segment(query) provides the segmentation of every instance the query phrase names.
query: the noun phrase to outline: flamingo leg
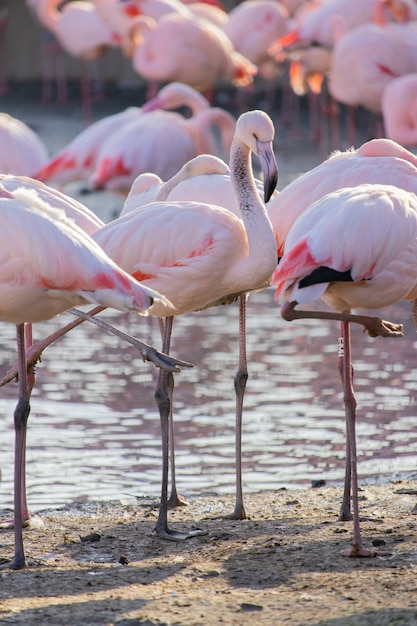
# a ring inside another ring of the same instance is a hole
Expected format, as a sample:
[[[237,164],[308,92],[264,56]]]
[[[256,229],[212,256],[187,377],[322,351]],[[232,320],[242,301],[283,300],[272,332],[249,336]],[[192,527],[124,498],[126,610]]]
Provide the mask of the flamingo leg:
[[[308,318],[321,319],[329,319],[349,322],[363,325],[365,329],[371,337],[381,336],[386,337],[398,337],[403,336],[402,330],[403,324],[397,324],[375,317],[360,315],[356,315],[345,313],[341,313],[321,311],[295,310],[297,302],[290,302],[286,301],[281,308],[281,316],[287,321],[292,321],[296,319],[304,319]]]
[[[158,537],[162,539],[174,541],[182,541],[195,536],[206,534],[204,531],[191,531],[187,533],[173,530],[168,527],[168,485],[169,463],[169,431],[170,397],[168,389],[167,372],[160,369],[155,396],[160,415],[162,447],[162,469],[161,492],[161,499],[158,519],[155,528]],[[166,318],[164,329],[162,351],[169,350],[171,337],[172,323],[168,322],[169,318]]]
[[[350,429],[348,423],[348,410],[345,406],[346,424],[346,455],[345,476],[343,497],[339,517],[340,521],[345,521],[352,520],[351,503],[351,454]],[[340,326],[341,335],[339,339],[338,362],[339,372],[343,386],[345,387],[344,375],[345,367],[345,354],[344,345],[346,333],[344,326],[349,323],[341,321]],[[345,391],[345,396],[347,395]]]
[[[23,498],[22,489],[23,480],[22,479],[22,469],[24,466],[27,423],[30,411],[30,395],[26,365],[25,344],[25,324],[20,324],[16,326],[17,332],[17,341],[19,364],[19,395],[14,414],[15,442],[14,475],[14,518],[16,522],[22,519],[22,502]],[[6,568],[18,570],[27,568],[24,550],[23,540],[22,523],[14,523],[14,557],[12,562],[1,566],[1,570]]]
[[[247,518],[243,501],[242,474],[242,421],[244,396],[248,377],[246,343],[246,314],[247,296],[244,294],[239,297],[239,365],[234,380],[236,399],[235,443],[236,484],[236,499],[234,512],[226,517],[228,519],[242,520]]]
[[[21,502],[20,509],[21,513],[20,524],[24,526],[28,525],[32,516],[29,510],[27,502],[26,477],[26,428],[24,428],[22,434],[22,446],[20,475],[21,477],[21,486],[20,490],[21,496]],[[32,364],[27,367],[27,381],[28,397],[30,398],[35,382],[35,366]],[[33,342],[32,333],[32,325],[28,323],[25,327],[25,353],[31,346]],[[16,517],[11,519],[5,520],[0,523],[0,528],[14,527]]]
[[[359,512],[358,485],[357,462],[356,437],[356,415],[357,403],[353,387],[351,355],[350,326],[347,322],[342,328],[344,347],[343,377],[344,387],[344,399],[350,443],[351,473],[351,491],[353,511],[353,538],[351,548],[342,554],[352,557],[368,557],[375,556],[376,552],[365,548],[362,543]]]
[[[168,508],[175,508],[181,506],[186,506],[189,504],[182,496],[178,494],[176,483],[175,452],[174,420],[173,415],[173,398],[175,381],[172,373],[167,373],[167,392],[169,396],[170,405],[169,416],[169,452],[171,481],[171,492],[168,501]],[[170,324],[169,337],[172,338],[172,330],[174,319],[173,315],[166,319],[164,326],[163,318],[159,318],[162,340],[163,338],[167,323]],[[169,339],[169,344],[166,346],[169,351],[171,346]]]
[[[417,300],[412,300],[411,303],[412,312],[415,325],[415,326],[417,330]]]

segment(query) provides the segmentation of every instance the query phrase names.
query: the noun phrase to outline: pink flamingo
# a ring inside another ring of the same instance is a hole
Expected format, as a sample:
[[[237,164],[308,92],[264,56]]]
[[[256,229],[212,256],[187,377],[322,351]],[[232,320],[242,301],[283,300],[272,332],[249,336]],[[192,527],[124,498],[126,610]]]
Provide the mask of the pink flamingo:
[[[360,532],[355,424],[356,420],[356,401],[353,389],[349,324],[353,322],[362,324],[371,336],[402,336],[402,326],[364,315],[351,315],[351,309],[360,308],[374,309],[391,305],[401,300],[414,300],[417,296],[417,276],[414,260],[417,254],[417,196],[394,186],[362,184],[356,187],[344,188],[322,197],[300,216],[288,234],[282,259],[273,275],[272,284],[277,285],[276,298],[281,296],[283,303],[281,311],[285,320],[311,317],[322,319],[336,319],[342,322],[344,331],[342,338],[343,376],[350,452],[353,514],[353,541],[348,556],[373,556],[373,552],[363,546]],[[329,312],[297,310],[297,304],[306,305],[320,297],[334,310]]]
[[[104,222],[94,213],[84,205],[75,199],[35,179],[23,176],[5,175],[0,175],[0,183],[8,192],[12,193],[20,188],[25,188],[38,198],[64,211],[67,217],[75,222],[75,224],[85,232],[90,235],[104,225]]]
[[[233,185],[239,201],[241,219],[220,206],[198,202],[154,202],[129,213],[108,224],[94,234],[95,241],[125,269],[149,286],[160,286],[175,307],[174,313],[158,304],[150,308],[150,314],[165,319],[163,351],[168,354],[174,316],[223,303],[231,302],[243,294],[261,288],[267,284],[276,265],[276,245],[270,222],[255,186],[251,164],[251,152],[258,154],[264,175],[266,200],[275,187],[277,178],[276,164],[272,146],[274,128],[271,119],[262,111],[249,111],[238,118],[231,153],[230,166]],[[184,539],[190,535],[169,530],[167,520],[167,499],[170,396],[173,388],[173,377],[161,372],[156,393],[161,419],[163,451],[163,470],[161,504],[156,530],[159,537],[167,539]],[[241,408],[247,375],[244,328],[245,306],[240,307],[240,359],[235,381],[238,414]],[[244,516],[243,503],[239,503],[242,516]]]
[[[49,157],[47,148],[38,135],[26,124],[22,121],[6,113],[0,113],[0,171],[4,173],[12,173],[18,175],[24,175],[31,176],[48,161]]]
[[[271,220],[277,241],[278,257],[283,255],[287,237],[294,223],[312,204],[324,196],[344,187],[353,187],[365,183],[394,185],[413,193],[417,193],[417,157],[400,145],[387,139],[374,139],[364,144],[356,150],[350,150],[343,152],[337,151],[320,165],[296,179],[268,203],[268,214]],[[350,486],[350,457],[349,442],[346,453],[346,477],[340,515],[340,519],[345,520],[351,519]],[[341,330],[342,336],[345,331],[342,324]]]
[[[417,10],[412,0],[326,0],[319,2],[307,3],[294,14],[295,27],[277,42],[286,48],[301,48],[314,44],[330,48],[334,45],[333,22],[335,17],[344,23],[346,31],[350,31],[361,25],[374,22],[375,18],[396,21],[403,21],[406,15],[409,19],[415,19],[417,15]]]
[[[216,150],[215,128],[219,127],[224,149],[228,155],[236,122],[233,116],[221,108],[212,107],[202,110],[199,114],[187,119],[180,114],[173,112],[156,110],[141,116],[110,137],[102,146],[98,154],[96,168],[89,181],[93,189],[105,188],[114,189],[127,193],[136,177],[141,173],[152,172],[164,179],[171,177],[185,163],[199,154]]]
[[[282,255],[286,239],[289,231],[296,219],[315,201],[327,194],[343,187],[354,186],[364,183],[383,183],[395,185],[417,194],[417,158],[414,154],[395,142],[381,137],[365,143],[357,149],[352,149],[345,151],[336,151],[326,160],[308,172],[295,179],[268,203],[268,212],[277,240],[278,256]]]
[[[208,203],[223,207],[240,217],[240,212],[238,200],[234,191],[229,168],[222,160],[212,155],[200,155],[184,165],[178,173],[166,182],[151,174],[140,175],[135,181],[125,201],[121,216],[137,210],[147,202],[162,201],[171,201],[178,202],[188,201]],[[243,519],[246,515],[243,504],[241,457],[242,417],[243,397],[237,395],[236,430],[236,505],[233,517]],[[172,506],[184,505],[184,501],[178,494],[176,485],[174,439],[172,408],[172,399],[171,397],[170,434],[171,492],[168,502]],[[240,328],[240,357],[239,370],[247,373],[245,351],[245,317]],[[253,179],[259,195],[263,195],[263,183],[258,179]],[[246,296],[242,295],[240,299],[240,305],[243,310],[246,305]],[[237,390],[243,394],[241,387],[237,385]],[[272,196],[276,194],[274,189]]]
[[[222,30],[207,20],[197,18],[192,15],[188,17],[169,12],[157,22],[149,17],[139,16],[136,20],[132,35],[134,45],[131,59],[133,68],[140,76],[149,81],[168,82],[177,81],[185,83],[203,92],[209,90],[220,81],[229,81],[240,88],[251,85],[258,68],[242,55],[237,52],[230,40]]]
[[[87,319],[109,332],[130,343],[140,351],[144,360],[151,361],[158,367],[177,370],[179,366],[189,367],[185,362],[180,362],[160,353],[150,346],[139,341],[114,328],[101,320],[96,320],[91,317],[100,311],[103,307],[90,311],[90,318],[73,309],[69,310],[73,314],[77,314],[77,319],[45,339],[32,344],[32,324],[26,323],[26,346],[29,389],[31,390],[35,383],[34,368],[46,347]],[[17,190],[25,190],[37,202],[45,202],[60,210],[64,211],[66,217],[85,232],[90,235],[104,224],[95,214],[82,204],[66,195],[39,182],[27,177],[7,175],[0,175],[0,184],[5,191],[12,194]],[[26,482],[25,455],[23,455],[21,473],[22,486],[21,491],[21,525],[30,522],[31,516],[27,503],[26,488]],[[13,366],[0,383],[0,387],[12,380],[17,376],[17,366]],[[7,526],[13,524],[13,520],[1,524]]]
[[[417,31],[408,24],[402,24],[392,23],[381,26],[371,23],[359,26],[343,35],[335,44],[333,50],[331,70],[329,75],[328,84],[329,91],[333,98],[339,102],[352,107],[361,106],[373,113],[380,113],[382,94],[387,84],[394,78],[417,71]]]
[[[130,58],[133,50],[132,31],[135,25],[138,16],[147,16],[157,20],[169,13],[175,13],[189,17],[191,14],[185,5],[179,0],[95,0],[95,6],[102,19],[108,24],[110,28],[116,32],[119,39],[121,47],[125,55]]]
[[[145,315],[152,304],[162,300],[168,308],[167,300],[147,287],[141,285],[112,261],[89,236],[66,217],[63,211],[49,204],[28,189],[20,188],[10,192],[0,185],[0,200],[2,211],[1,246],[2,252],[0,321],[14,323],[17,328],[19,398],[15,413],[15,447],[14,512],[16,521],[22,520],[22,468],[24,464],[26,433],[31,387],[28,381],[26,361],[26,325],[50,319],[78,304],[92,303],[102,306],[108,306],[123,311],[133,311]],[[15,548],[14,559],[8,567],[19,569],[26,567],[21,524],[15,523]]]
[[[400,143],[404,146],[417,146],[417,72],[392,79],[385,88],[382,95],[381,104],[381,108],[383,119],[383,123],[386,137]]]

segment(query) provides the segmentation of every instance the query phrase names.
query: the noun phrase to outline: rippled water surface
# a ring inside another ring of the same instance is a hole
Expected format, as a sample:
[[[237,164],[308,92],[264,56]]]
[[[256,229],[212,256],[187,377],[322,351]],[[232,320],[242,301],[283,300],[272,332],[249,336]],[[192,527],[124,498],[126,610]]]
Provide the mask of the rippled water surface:
[[[157,371],[152,364],[144,363],[134,349],[93,326],[84,324],[45,352],[33,395],[28,438],[28,499],[33,510],[62,505],[74,499],[113,499],[125,494],[159,496],[160,479],[160,437],[159,418],[153,396]],[[283,322],[273,299],[273,290],[251,295],[248,308],[248,344],[249,378],[245,400],[243,445],[244,490],[248,492],[289,486],[304,486],[319,478],[330,482],[343,480],[345,431],[341,387],[337,367],[337,323],[310,321]],[[174,328],[173,354],[194,363],[195,367],[177,374],[175,394],[177,469],[180,490],[184,495],[207,492],[234,493],[234,395],[233,378],[237,360],[238,309],[237,304],[177,318]],[[352,340],[358,410],[358,441],[360,477],[375,479],[416,473],[416,415],[417,373],[415,354],[417,348],[409,304],[405,303],[384,311],[386,318],[405,321],[405,337],[398,339],[371,339],[354,327]],[[13,417],[17,387],[11,384],[1,390],[0,409],[2,414],[0,452],[2,474],[1,507],[12,505]],[[107,319],[159,347],[159,331],[155,320],[107,313]],[[14,326],[3,325],[0,361],[7,364],[15,353]],[[61,322],[57,320],[35,326],[36,338],[42,336]]]

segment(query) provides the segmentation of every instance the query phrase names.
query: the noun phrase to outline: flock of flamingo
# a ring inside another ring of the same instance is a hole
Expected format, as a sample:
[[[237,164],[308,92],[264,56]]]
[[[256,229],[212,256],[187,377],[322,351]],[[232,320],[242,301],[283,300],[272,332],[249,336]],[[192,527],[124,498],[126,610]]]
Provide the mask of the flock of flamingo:
[[[56,0],[30,0],[30,7],[72,54],[95,55],[105,45],[119,45],[145,80],[166,83],[140,107],[132,107],[91,124],[56,154],[50,157],[38,136],[21,121],[0,113],[0,207],[2,211],[0,291],[0,321],[16,324],[18,360],[1,382],[0,386],[17,377],[19,396],[14,416],[15,434],[14,512],[15,551],[13,560],[3,567],[19,569],[27,567],[21,526],[31,518],[26,499],[25,460],[26,434],[36,364],[46,346],[85,320],[96,324],[136,346],[144,358],[160,368],[155,396],[160,414],[162,437],[162,476],[161,501],[156,531],[159,538],[180,541],[204,531],[180,532],[169,527],[168,508],[183,504],[175,484],[173,427],[174,373],[192,365],[169,355],[175,316],[239,301],[239,361],[234,381],[236,400],[236,501],[232,519],[245,519],[241,469],[241,443],[244,397],[248,371],[246,349],[246,305],[249,294],[274,286],[282,317],[288,321],[308,317],[337,320],[340,324],[338,364],[343,385],[346,420],[346,477],[340,519],[353,519],[353,539],[348,556],[370,556],[375,553],[362,543],[359,510],[356,441],[356,402],[352,378],[350,323],[361,324],[371,337],[401,337],[403,325],[353,311],[357,309],[379,309],[404,300],[411,301],[417,326],[417,157],[404,146],[413,144],[413,128],[397,142],[391,132],[345,151],[336,150],[319,165],[277,192],[278,172],[274,150],[275,127],[271,117],[259,108],[245,111],[236,117],[211,103],[202,92],[215,88],[219,81],[247,81],[256,68],[270,77],[284,56],[290,60],[290,77],[314,85],[311,59],[325,55],[330,64],[322,75],[330,92],[336,94],[336,58],[349,59],[348,40],[357,51],[363,28],[395,40],[398,46],[411,42],[417,8],[411,0],[323,0],[318,2],[246,0],[228,14],[219,6],[200,2],[184,4],[176,0],[121,0],[71,1],[58,8]],[[390,65],[390,45],[372,43],[373,63],[356,65],[352,58],[343,73],[347,93],[356,94],[347,104],[367,107],[374,112],[393,109],[389,104],[396,80],[407,79],[413,84],[411,45],[407,69],[402,77],[398,60],[407,61],[398,47]],[[162,342],[161,351],[119,331],[95,316],[106,307],[159,318]],[[91,190],[114,189],[125,196],[121,215],[105,225],[91,210],[65,193],[65,186],[72,181],[86,182]],[[91,24],[100,23],[105,44],[89,36],[83,41],[96,49],[77,53],[69,44],[84,12]],[[54,317],[69,310],[77,319],[45,339],[33,343],[32,325]],[[372,66],[386,82],[366,78],[370,100],[359,100],[360,80],[353,72],[366,72]],[[187,47],[205,39],[192,31],[200,27],[211,35],[208,58]],[[163,44],[170,44],[167,55],[172,73],[146,73],[144,67],[159,67]],[[194,71],[200,58],[205,65],[187,79],[188,64],[174,62],[186,49]],[[225,48],[217,65],[214,50],[220,40]],[[308,304],[322,300],[327,306],[310,311]],[[96,305],[88,314],[73,307],[88,304]],[[172,491],[168,499],[170,462]],[[186,107],[188,116],[176,111]],[[262,175],[255,177],[254,164]],[[278,14],[282,30],[277,33]]]

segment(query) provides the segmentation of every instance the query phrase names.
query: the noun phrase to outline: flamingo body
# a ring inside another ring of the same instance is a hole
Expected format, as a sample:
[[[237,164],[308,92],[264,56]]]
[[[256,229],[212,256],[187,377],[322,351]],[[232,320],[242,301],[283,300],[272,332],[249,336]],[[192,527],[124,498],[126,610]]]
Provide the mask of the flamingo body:
[[[314,202],[325,195],[343,187],[353,187],[362,183],[389,184],[401,187],[411,192],[417,193],[417,157],[395,142],[385,139],[376,139],[367,142],[357,149],[334,153],[322,163],[293,181],[268,203],[268,213],[276,235],[279,257],[283,254],[284,246],[289,230],[298,217]]]
[[[354,106],[362,106],[375,113],[379,113],[381,109],[381,100],[384,89],[389,82],[394,78],[417,71],[417,31],[408,25],[388,24],[382,27],[375,24],[364,24],[346,33],[334,46],[328,84],[330,94],[336,100],[344,104]]]
[[[166,82],[177,81],[185,83],[201,91],[209,89],[220,80],[231,81],[234,85],[249,86],[257,72],[256,66],[235,50],[232,43],[222,30],[206,20],[200,19],[193,16],[188,18],[175,14],[164,15],[156,24],[149,20],[140,28],[141,34],[137,36],[137,43],[132,54],[132,64],[135,71],[145,79]]]
[[[403,299],[412,299],[416,296],[417,276],[416,268],[417,254],[417,198],[414,194],[390,185],[364,185],[341,189],[325,196],[312,205],[295,223],[288,235],[285,246],[284,255],[273,275],[272,284],[277,285],[276,295],[285,293],[285,299],[303,304],[322,297],[333,309],[342,312],[355,308],[378,308],[391,305]]]
[[[145,314],[157,294],[139,285],[125,272],[119,269],[87,235],[65,216],[64,212],[51,206],[28,189],[20,188],[11,193],[2,187],[0,191],[0,201],[2,221],[1,237],[0,321],[8,321],[17,324],[47,320],[78,304],[94,303],[124,310],[133,310]]]
[[[28,177],[7,175],[0,175],[0,182],[4,189],[13,193],[16,189],[23,188],[31,190],[39,198],[55,207],[63,210],[68,219],[73,220],[75,224],[85,232],[91,234],[104,225],[103,221],[84,205],[73,198],[53,188],[48,186],[37,180]]]
[[[129,189],[135,178],[142,172],[152,172],[164,179],[173,175],[179,167],[197,154],[196,145],[186,128],[186,120],[179,114],[160,111],[155,111],[146,115],[146,119],[138,119],[127,125],[118,133],[112,136],[103,144],[98,153],[95,171],[90,178],[93,188],[122,189]],[[169,137],[169,145],[166,144]]]
[[[267,61],[271,60],[268,50],[275,40],[283,36],[288,30],[288,12],[281,3],[270,0],[246,0],[230,10],[228,22],[222,28],[237,50],[256,65],[260,66]]]
[[[385,132],[387,137],[405,146],[413,146],[417,145],[417,73],[409,74],[393,79],[385,88],[382,96],[381,107]]]
[[[61,4],[60,0],[34,0],[31,5],[38,19],[49,31],[53,33],[63,48],[71,55],[88,61],[96,59],[108,49],[118,45],[118,40],[114,33],[107,23],[102,19],[93,2],[82,0],[67,2],[61,9],[57,8]]]
[[[47,148],[37,134],[26,124],[20,120],[6,113],[0,113],[0,171],[3,173],[9,173],[20,175],[32,176],[39,168],[46,164],[49,158]]]

